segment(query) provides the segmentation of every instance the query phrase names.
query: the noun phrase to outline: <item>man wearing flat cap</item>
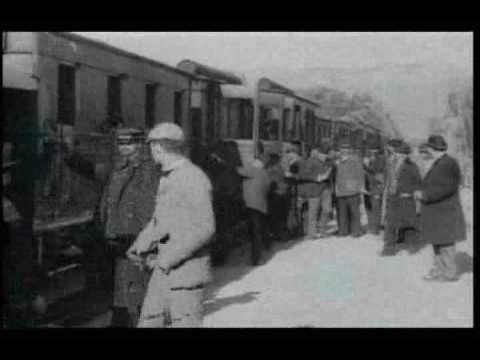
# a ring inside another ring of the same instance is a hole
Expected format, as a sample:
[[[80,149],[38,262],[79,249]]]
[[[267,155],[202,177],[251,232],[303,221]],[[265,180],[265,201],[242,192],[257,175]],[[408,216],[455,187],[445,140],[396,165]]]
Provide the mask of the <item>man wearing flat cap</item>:
[[[455,242],[466,239],[466,224],[462,207],[459,196],[459,189],[462,175],[458,162],[446,153],[448,146],[443,137],[438,135],[433,135],[428,138],[427,144],[433,157],[432,165],[424,176],[422,189],[415,192],[415,197],[422,203],[420,229],[424,240],[432,243],[434,252],[434,263],[425,280],[445,282],[446,281],[454,281],[458,279],[455,257]]]
[[[421,183],[421,179],[420,172],[417,166],[409,157],[411,150],[410,146],[403,141],[395,147],[395,165],[387,191],[387,201],[385,225],[384,240],[384,248],[382,252],[382,256],[388,256],[395,255],[398,249],[398,244],[405,242],[409,245],[413,243],[416,239],[417,219],[417,213],[418,209],[415,203],[414,192],[420,189]]]
[[[182,129],[174,123],[160,123],[149,132],[148,140],[154,161],[162,166],[163,175],[159,183],[155,199],[155,209],[152,217],[127,252],[127,256],[132,260],[139,263],[145,262],[152,272],[142,309],[138,327],[201,327],[203,320],[203,301],[204,287],[211,280],[210,259],[210,244],[215,231],[215,223],[212,205],[212,187],[209,179],[205,173],[185,156],[185,139]]]

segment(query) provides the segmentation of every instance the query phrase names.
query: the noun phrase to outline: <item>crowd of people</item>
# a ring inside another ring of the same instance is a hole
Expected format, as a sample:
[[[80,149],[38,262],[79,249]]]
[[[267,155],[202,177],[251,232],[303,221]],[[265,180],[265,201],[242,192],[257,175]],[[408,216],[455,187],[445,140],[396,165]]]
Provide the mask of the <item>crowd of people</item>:
[[[252,265],[261,264],[263,248],[268,248],[273,241],[285,241],[302,234],[306,239],[317,240],[330,236],[358,238],[366,234],[361,222],[361,207],[363,203],[367,212],[368,232],[378,235],[383,227],[384,246],[381,256],[394,256],[404,244],[413,246],[422,241],[433,245],[435,261],[425,280],[452,281],[457,279],[455,264],[455,242],[466,238],[464,214],[459,200],[460,170],[457,161],[447,154],[447,144],[441,136],[431,136],[419,149],[423,165],[419,167],[411,157],[412,148],[402,140],[389,140],[385,150],[380,146],[371,146],[363,157],[347,139],[340,139],[338,148],[320,147],[311,149],[302,154],[300,143],[291,143],[282,154],[268,154],[260,145],[252,163],[231,165],[229,169],[242,179],[242,195],[250,232]],[[116,130],[117,157],[110,169],[98,207],[98,216],[101,235],[107,241],[113,272],[113,306],[112,327],[197,327],[202,325],[204,288],[212,279],[210,264],[212,242],[221,242],[229,229],[219,222],[214,212],[228,212],[228,204],[221,209],[215,206],[214,191],[211,180],[204,171],[186,156],[186,141],[182,129],[173,123],[161,123],[153,128],[146,139],[142,131],[126,128]],[[74,152],[69,152],[65,161],[72,167],[96,177],[96,167]],[[337,230],[334,235],[328,225],[336,219]],[[215,155],[216,161],[227,164],[228,160]],[[12,165],[4,162],[4,177]],[[97,260],[106,254],[98,247]],[[12,215],[12,223],[18,220]],[[10,203],[3,200],[4,207]]]

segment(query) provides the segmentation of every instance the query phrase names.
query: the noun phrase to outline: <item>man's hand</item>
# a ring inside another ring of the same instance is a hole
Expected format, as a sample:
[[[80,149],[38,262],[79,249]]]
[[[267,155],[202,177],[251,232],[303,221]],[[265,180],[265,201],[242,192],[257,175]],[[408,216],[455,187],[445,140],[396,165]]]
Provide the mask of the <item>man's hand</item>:
[[[424,199],[423,192],[418,190],[414,192],[414,196],[415,200],[420,200],[420,201]]]
[[[129,248],[126,253],[127,258],[131,261],[136,265],[142,267],[143,267],[143,259],[137,254],[136,250],[133,246]]]

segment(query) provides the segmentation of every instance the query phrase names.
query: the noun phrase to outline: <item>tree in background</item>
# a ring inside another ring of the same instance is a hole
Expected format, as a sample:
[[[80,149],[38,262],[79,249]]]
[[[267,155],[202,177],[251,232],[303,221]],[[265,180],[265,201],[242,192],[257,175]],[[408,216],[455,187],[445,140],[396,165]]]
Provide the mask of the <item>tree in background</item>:
[[[431,133],[444,136],[449,146],[449,152],[452,156],[456,157],[461,166],[464,177],[464,186],[472,186],[473,182],[473,86],[470,84],[465,84],[449,91],[446,97],[447,107],[446,113],[441,117],[431,119],[430,126]]]

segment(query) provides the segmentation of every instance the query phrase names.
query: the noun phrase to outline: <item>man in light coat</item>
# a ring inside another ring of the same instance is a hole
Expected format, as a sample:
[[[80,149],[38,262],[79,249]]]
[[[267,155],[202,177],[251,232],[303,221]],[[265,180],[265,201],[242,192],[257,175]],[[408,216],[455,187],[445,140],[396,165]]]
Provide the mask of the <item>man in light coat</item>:
[[[420,227],[424,241],[432,243],[434,252],[434,264],[428,275],[424,277],[425,280],[442,282],[449,281],[455,281],[459,278],[457,272],[455,242],[466,239],[466,223],[459,195],[459,188],[461,181],[461,172],[458,162],[446,153],[448,148],[447,144],[442,136],[435,135],[429,137],[428,142],[434,162],[424,176],[422,189],[415,192],[415,198],[421,202],[421,223]]]
[[[163,174],[158,187],[155,208],[152,218],[127,252],[127,256],[139,265],[145,264],[152,272],[140,317],[138,327],[201,327],[203,320],[203,301],[204,287],[211,280],[210,257],[210,250],[209,246],[215,231],[215,223],[211,197],[212,187],[210,181],[204,172],[184,156],[185,140],[182,129],[173,123],[161,123],[151,130],[148,137],[154,161],[162,165]]]

